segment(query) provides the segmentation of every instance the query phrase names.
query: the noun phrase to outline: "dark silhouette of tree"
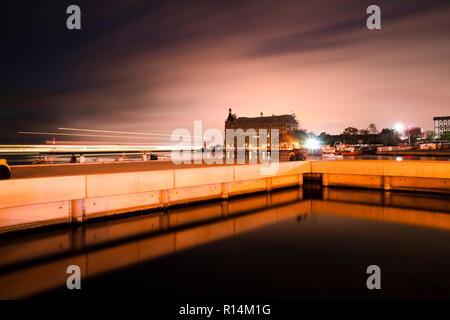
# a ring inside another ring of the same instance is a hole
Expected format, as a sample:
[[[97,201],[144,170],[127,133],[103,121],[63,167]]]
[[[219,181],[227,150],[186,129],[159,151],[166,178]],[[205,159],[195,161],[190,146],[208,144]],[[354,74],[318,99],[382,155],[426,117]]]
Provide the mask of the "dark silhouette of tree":
[[[367,129],[369,134],[377,134],[378,132],[376,125],[373,123],[369,124],[369,125]]]
[[[369,133],[369,130],[367,129],[360,129],[359,132],[360,135],[366,135],[366,137]]]
[[[383,145],[394,145],[396,141],[397,139],[398,141],[398,136],[396,140],[394,136],[394,131],[393,129],[383,128],[380,134],[380,139]]]
[[[343,132],[342,134],[343,140],[345,144],[350,143],[348,144],[353,144],[357,143],[358,138],[356,136],[358,133],[359,132],[357,128],[351,127],[347,127]]]
[[[321,142],[323,144],[330,144],[332,142],[332,138],[331,138],[330,134],[329,134],[325,132],[321,132],[319,136],[318,137],[318,138]]]
[[[434,131],[430,130],[426,130],[428,131],[425,131],[425,139],[428,141],[433,141],[434,139],[435,134]]]
[[[359,132],[357,128],[351,127],[346,127],[348,128],[344,129],[343,134],[346,135],[355,135],[359,133],[357,132]]]
[[[391,134],[395,131],[393,129],[383,128],[381,132],[381,134]]]
[[[415,127],[408,130],[406,130],[406,134],[410,143],[415,143],[421,136],[421,128],[419,127]]]
[[[441,136],[441,140],[450,140],[450,131],[445,131]]]

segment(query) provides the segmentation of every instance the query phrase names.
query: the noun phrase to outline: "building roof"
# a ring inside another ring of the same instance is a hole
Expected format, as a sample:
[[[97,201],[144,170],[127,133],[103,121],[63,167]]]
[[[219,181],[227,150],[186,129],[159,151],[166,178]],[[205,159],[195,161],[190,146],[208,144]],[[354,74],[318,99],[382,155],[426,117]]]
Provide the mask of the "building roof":
[[[450,120],[450,116],[440,116],[438,117],[433,117],[433,120]]]
[[[271,115],[273,116],[269,116],[249,117],[239,117],[233,120],[241,123],[252,122],[252,123],[256,121],[260,123],[264,123],[283,122],[293,122],[297,123],[297,120],[296,120],[294,115]]]

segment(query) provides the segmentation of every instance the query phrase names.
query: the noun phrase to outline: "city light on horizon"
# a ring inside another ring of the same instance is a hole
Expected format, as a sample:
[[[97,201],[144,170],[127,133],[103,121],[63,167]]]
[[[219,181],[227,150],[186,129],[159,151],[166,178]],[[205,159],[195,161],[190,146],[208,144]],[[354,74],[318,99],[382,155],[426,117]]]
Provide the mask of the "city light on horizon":
[[[321,145],[319,140],[314,138],[310,138],[306,140],[305,147],[310,150],[315,150],[320,149],[320,147]]]
[[[397,123],[394,125],[394,129],[398,132],[400,133],[404,131],[404,127],[403,124],[399,123]]]

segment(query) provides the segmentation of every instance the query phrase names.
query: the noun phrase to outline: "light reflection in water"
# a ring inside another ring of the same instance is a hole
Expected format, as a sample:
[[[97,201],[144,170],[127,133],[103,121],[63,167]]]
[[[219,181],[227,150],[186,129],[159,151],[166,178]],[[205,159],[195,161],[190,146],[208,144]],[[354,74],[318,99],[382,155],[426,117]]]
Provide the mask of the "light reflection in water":
[[[292,256],[292,264],[302,257],[295,258],[296,252],[315,250],[315,254],[322,254],[332,260],[343,254],[342,250],[361,251],[364,241],[370,241],[371,245],[381,252],[398,248],[403,256],[420,266],[421,254],[426,255],[431,253],[419,251],[423,244],[432,245],[434,254],[430,259],[443,257],[442,267],[449,263],[450,249],[450,204],[446,196],[344,189],[322,189],[317,186],[305,186],[305,189],[291,189],[170,210],[166,212],[155,212],[106,221],[97,221],[73,228],[62,228],[52,231],[23,234],[0,239],[0,298],[24,297],[63,287],[66,279],[65,268],[71,264],[80,265],[84,278],[92,279],[116,270],[126,270],[140,263],[148,263],[157,258],[183,259],[177,253],[188,250],[193,254],[209,246],[216,246],[204,254],[214,259],[229,242],[228,250],[237,250],[259,241],[263,244],[270,240],[270,247],[289,243],[290,249],[283,249],[287,256]],[[245,254],[257,260],[268,252],[258,252],[253,249]],[[307,237],[310,245],[294,240],[299,236]],[[348,259],[366,259],[365,254],[359,253]],[[386,246],[386,232],[388,232],[393,245]],[[311,265],[305,271],[310,272],[323,266]],[[340,240],[345,242],[344,247],[334,247]],[[233,271],[239,277],[240,271],[239,267]],[[276,273],[268,272],[271,277],[279,277]],[[337,241],[329,235],[339,234]],[[403,244],[404,239],[415,242]],[[380,260],[387,259],[381,253]],[[218,281],[217,291],[222,284]],[[235,269],[235,262],[229,261]],[[182,263],[194,263],[190,260]]]

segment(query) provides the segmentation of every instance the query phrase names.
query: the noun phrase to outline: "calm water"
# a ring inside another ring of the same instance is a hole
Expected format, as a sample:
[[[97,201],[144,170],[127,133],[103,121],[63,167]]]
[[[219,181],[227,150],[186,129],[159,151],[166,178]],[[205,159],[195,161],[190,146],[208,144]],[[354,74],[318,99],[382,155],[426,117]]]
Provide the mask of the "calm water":
[[[129,296],[138,295],[151,298],[154,304],[159,300],[184,301],[188,299],[218,300],[223,299],[368,299],[402,299],[407,298],[450,299],[450,202],[447,196],[346,189],[322,189],[317,186],[306,186],[302,189],[292,189],[217,202],[172,209],[167,212],[144,213],[106,221],[97,221],[75,227],[64,227],[0,238],[0,297],[53,297],[63,295],[74,295],[92,297],[99,295]],[[76,292],[66,289],[66,267],[72,264],[79,265],[82,271],[82,289]],[[381,290],[369,291],[366,287],[366,267],[373,264],[381,267]]]

